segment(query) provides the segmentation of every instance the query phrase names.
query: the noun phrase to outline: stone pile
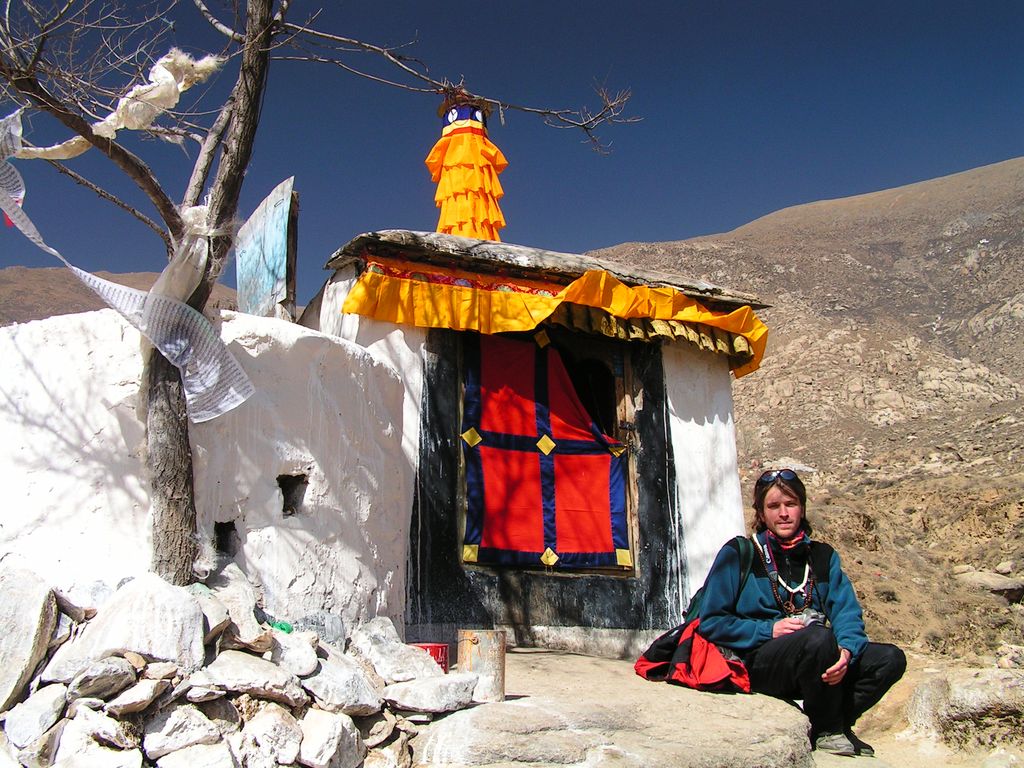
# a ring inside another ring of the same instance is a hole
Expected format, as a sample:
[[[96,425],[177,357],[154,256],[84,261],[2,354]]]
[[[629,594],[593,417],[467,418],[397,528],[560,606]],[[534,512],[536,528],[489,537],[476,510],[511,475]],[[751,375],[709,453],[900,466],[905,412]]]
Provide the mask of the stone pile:
[[[914,690],[907,704],[908,735],[927,737],[958,749],[971,748],[1024,747],[1024,729],[1020,726],[1024,718],[1024,671],[1018,669],[992,668],[955,668],[935,670]]]
[[[299,765],[311,768],[402,768],[411,764],[410,736],[435,714],[470,706],[478,676],[472,673],[446,674],[425,650],[403,644],[389,618],[378,618],[352,630],[346,651],[343,632],[329,642],[317,632],[293,628],[284,622],[259,622],[254,591],[234,564],[221,569],[203,584],[175,588],[151,573],[127,581],[99,606],[82,607],[51,588],[30,571],[0,570],[0,618],[6,627],[0,642],[0,766],[130,768],[155,765],[161,768],[268,768],[279,765]]]

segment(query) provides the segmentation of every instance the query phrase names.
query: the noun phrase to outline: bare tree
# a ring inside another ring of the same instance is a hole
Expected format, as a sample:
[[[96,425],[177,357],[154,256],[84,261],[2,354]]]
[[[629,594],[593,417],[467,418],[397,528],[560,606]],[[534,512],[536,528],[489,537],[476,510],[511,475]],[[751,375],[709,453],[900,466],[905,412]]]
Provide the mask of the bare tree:
[[[21,107],[50,115],[133,182],[155,209],[155,219],[56,160],[57,168],[142,221],[162,239],[171,258],[186,232],[183,212],[207,198],[206,229],[210,250],[200,279],[186,302],[201,312],[232,248],[241,187],[252,153],[268,71],[273,61],[288,60],[324,64],[398,89],[448,95],[456,90],[499,111],[518,110],[538,115],[550,125],[579,130],[600,150],[597,128],[608,123],[633,121],[623,113],[630,93],[598,90],[599,104],[594,110],[547,109],[511,104],[469,92],[462,83],[435,78],[423,64],[406,53],[407,47],[384,47],[317,29],[317,11],[296,22],[288,17],[299,13],[289,0],[236,0],[223,18],[202,0],[193,0],[194,10],[223,36],[225,71],[237,71],[229,97],[210,108],[199,99],[188,107],[164,110],[143,128],[151,136],[180,143],[193,142],[199,147],[184,197],[177,205],[145,162],[111,132],[101,129],[104,117],[116,111],[128,85],[144,84],[146,71],[171,45],[176,32],[166,19],[177,0],[126,1],[106,0],[6,0],[0,8],[0,93]],[[197,550],[192,466],[185,401],[178,369],[156,352],[146,368],[147,444],[152,498],[153,569],[171,583],[190,583]],[[392,75],[383,75],[371,62],[382,62]]]

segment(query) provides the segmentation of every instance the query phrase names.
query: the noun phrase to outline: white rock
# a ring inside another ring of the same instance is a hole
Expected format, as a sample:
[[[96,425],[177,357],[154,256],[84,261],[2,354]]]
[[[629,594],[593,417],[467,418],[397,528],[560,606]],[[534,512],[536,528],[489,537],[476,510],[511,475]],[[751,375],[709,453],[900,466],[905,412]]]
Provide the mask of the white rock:
[[[227,742],[232,754],[238,764],[250,768],[277,768],[278,764],[274,757],[262,749],[256,742],[252,735],[239,732],[228,735]]]
[[[1003,747],[997,747],[988,754],[980,768],[1018,768],[1024,764],[1024,760],[1017,754],[1008,750]]]
[[[185,695],[188,700],[194,703],[209,701],[222,697],[225,693],[210,676],[204,668],[193,673],[181,685],[176,692],[178,696],[182,690],[187,690]]]
[[[911,727],[916,732],[945,740],[952,744],[965,741],[994,744],[1009,743],[1015,737],[1017,725],[1024,716],[1024,671],[1018,669],[962,668],[954,667],[927,678],[914,689],[907,703],[906,714]]]
[[[156,764],[160,768],[237,768],[237,764],[226,742],[222,742],[215,744],[203,744],[195,745],[168,754],[158,759]]]
[[[348,715],[361,716],[373,714],[381,710],[383,703],[380,691],[373,685],[359,664],[354,660],[344,655],[334,655],[321,660],[317,670],[300,681],[303,687],[313,695],[321,708],[333,712],[343,712]]]
[[[317,634],[320,642],[340,649],[344,648],[346,634],[343,620],[341,616],[322,609],[298,618],[292,622],[295,631],[311,631]]]
[[[123,724],[101,713],[81,708],[73,719],[67,722],[62,733],[56,757],[58,761],[77,753],[90,750],[92,745],[100,745],[114,748],[118,750],[132,750],[138,747],[138,740],[127,730]]]
[[[213,679],[205,669],[199,669],[188,676],[187,681],[189,685],[200,687],[210,687],[214,685]]]
[[[59,611],[75,623],[81,623],[96,613],[94,608],[91,613],[84,607],[79,605],[69,596],[64,591],[56,588],[54,592]]]
[[[105,711],[119,718],[126,714],[139,712],[145,709],[160,695],[170,687],[169,680],[158,680],[143,679],[106,704]]]
[[[257,697],[279,702],[294,706],[306,703],[308,698],[295,676],[266,660],[241,651],[228,650],[223,652],[206,668],[206,672],[217,685],[227,690],[243,693],[249,693]]]
[[[69,639],[76,624],[69,616],[62,612],[58,612],[57,622],[52,635],[48,644],[48,650],[51,651],[60,646]]]
[[[254,612],[257,601],[257,596],[246,576],[234,562],[226,561],[207,580],[207,585],[216,599],[226,608],[231,620],[224,630],[221,647],[234,648],[245,648],[261,654],[271,649],[272,643],[272,634],[257,621]]]
[[[209,644],[215,640],[232,621],[227,608],[222,601],[218,599],[206,584],[196,583],[187,587],[199,603],[204,615],[204,643]]]
[[[203,687],[191,687],[186,694],[186,699],[193,703],[199,703],[208,702],[225,696],[225,691],[219,689]]]
[[[319,662],[316,652],[319,637],[313,632],[296,632],[290,633],[274,630],[272,634],[274,644],[272,651],[271,660],[300,678],[311,674],[318,668]]]
[[[19,761],[14,758],[15,751],[0,730],[0,768],[19,768]],[[30,765],[29,768],[37,768],[33,765]]]
[[[179,671],[177,663],[172,662],[152,662],[147,665],[142,674],[142,678],[157,680],[173,678]]]
[[[82,708],[74,720],[84,723],[88,728],[94,740],[103,745],[123,750],[137,748],[140,742],[134,732],[128,730],[125,724],[100,712]]]
[[[139,749],[125,750],[110,749],[93,743],[93,745],[85,747],[81,751],[59,760],[53,764],[52,768],[142,768],[142,753]]]
[[[68,605],[70,610],[69,615],[79,622],[93,618],[97,613],[99,608],[114,595],[115,591],[114,583],[103,579],[94,579],[90,581],[75,582],[65,590],[61,590],[58,596],[59,606]],[[81,615],[81,619],[75,618]],[[92,571],[96,570],[94,565]]]
[[[143,740],[143,749],[148,759],[155,760],[172,752],[197,744],[213,744],[221,741],[221,733],[216,724],[212,722],[193,705],[174,705],[164,710],[146,724],[145,733]]]
[[[388,683],[408,681],[421,678],[441,676],[445,673],[425,650],[407,645],[402,642],[391,620],[386,617],[378,617],[356,628],[350,639],[350,650],[364,657],[371,663],[378,674]]]
[[[396,708],[421,712],[431,712],[436,713],[453,711],[467,707],[472,703],[473,692],[479,678],[476,673],[454,673],[446,675],[393,684],[386,687],[383,692],[383,697]]]
[[[289,764],[294,762],[298,756],[303,734],[299,724],[291,714],[278,704],[269,703],[250,719],[243,729],[243,736],[252,738],[264,754],[270,755],[278,764]]]
[[[241,729],[241,717],[238,711],[230,701],[224,698],[220,698],[206,702],[202,702],[198,705],[198,709],[217,726],[220,732],[226,736]]]
[[[332,713],[317,709],[309,709],[300,722],[302,738],[298,762],[310,768],[354,768],[362,762],[367,753],[359,732],[351,718],[341,713]]]
[[[362,768],[410,768],[412,761],[409,746],[409,737],[407,733],[402,733],[400,737],[383,746],[370,750],[364,760]]]
[[[136,672],[134,666],[125,658],[118,656],[109,656],[90,663],[72,678],[67,693],[69,699],[88,697],[107,699],[116,695],[136,682]]]
[[[67,720],[61,720],[38,738],[17,753],[18,762],[27,768],[48,768],[53,762],[63,730]],[[4,765],[0,761],[0,766]]]
[[[1013,560],[1006,560],[1008,561],[1003,561],[996,565],[994,569],[996,573],[1004,576],[1008,576],[1014,572],[1016,566]]]
[[[120,588],[86,626],[81,635],[57,649],[43,673],[43,680],[67,682],[94,660],[128,651],[134,651],[151,660],[175,661],[183,670],[190,671],[201,666],[204,660],[203,633],[203,615],[198,603],[184,588],[173,586],[154,574],[147,573],[137,577]]]
[[[68,705],[65,715],[69,718],[75,718],[79,710],[84,709],[90,709],[94,711],[101,711],[105,705],[104,700],[98,698],[88,697],[85,697],[71,701]]]
[[[19,698],[39,663],[44,658],[57,623],[57,604],[50,587],[31,571],[5,567],[0,570],[0,624],[3,628],[0,638],[0,711],[6,710]]]
[[[4,730],[11,743],[20,748],[28,745],[38,739],[58,721],[64,710],[66,702],[67,687],[62,684],[54,684],[41,687],[22,703],[11,709],[6,715],[4,723]]]
[[[129,662],[137,673],[141,673],[145,669],[148,664],[147,660],[142,655],[132,651],[125,651],[122,655]]]

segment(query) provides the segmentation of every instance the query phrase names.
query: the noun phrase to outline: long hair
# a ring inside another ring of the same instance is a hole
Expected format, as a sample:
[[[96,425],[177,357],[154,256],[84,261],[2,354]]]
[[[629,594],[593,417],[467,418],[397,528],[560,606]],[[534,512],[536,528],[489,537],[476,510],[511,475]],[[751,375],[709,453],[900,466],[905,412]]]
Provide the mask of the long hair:
[[[777,487],[785,494],[795,498],[799,501],[801,509],[801,529],[811,536],[812,528],[807,516],[807,496],[805,486],[794,470],[770,470],[762,474],[755,484],[753,500],[753,507],[755,511],[754,528],[755,532],[763,532],[767,527],[764,518],[764,500],[767,494],[773,487]],[[776,472],[774,476],[770,477],[772,472]]]

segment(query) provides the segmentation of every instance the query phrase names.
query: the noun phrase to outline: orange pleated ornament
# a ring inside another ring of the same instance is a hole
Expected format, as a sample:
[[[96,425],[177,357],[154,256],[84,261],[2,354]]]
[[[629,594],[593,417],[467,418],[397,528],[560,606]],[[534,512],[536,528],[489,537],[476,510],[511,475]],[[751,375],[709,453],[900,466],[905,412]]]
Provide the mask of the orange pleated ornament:
[[[487,137],[485,111],[481,106],[452,104],[444,110],[442,135],[432,148],[425,161],[437,188],[435,195],[435,204],[440,210],[436,232],[487,240],[500,241],[499,230],[506,225],[498,201],[504,195],[498,176],[509,164],[501,151]]]

